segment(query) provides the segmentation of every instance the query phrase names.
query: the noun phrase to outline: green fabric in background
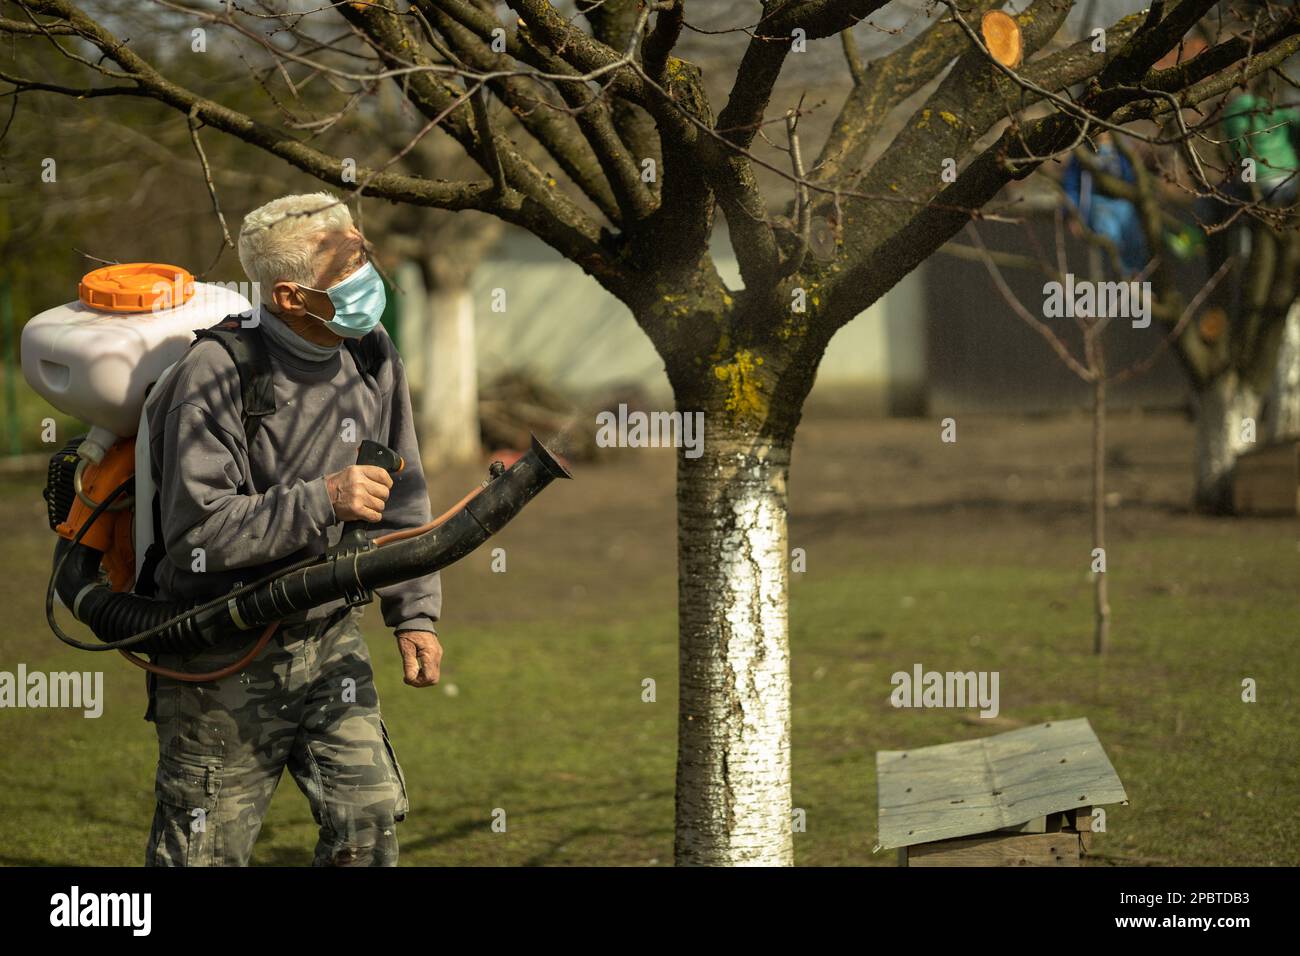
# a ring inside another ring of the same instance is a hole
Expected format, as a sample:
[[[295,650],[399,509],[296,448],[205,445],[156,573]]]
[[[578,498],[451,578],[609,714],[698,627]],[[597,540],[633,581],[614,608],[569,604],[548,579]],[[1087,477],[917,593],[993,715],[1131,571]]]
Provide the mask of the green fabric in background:
[[[1268,100],[1247,93],[1234,98],[1226,109],[1223,124],[1226,135],[1238,160],[1250,157],[1257,161],[1257,178],[1261,181],[1272,181],[1289,176],[1300,167],[1294,139],[1300,129],[1300,111],[1295,109],[1273,108]]]

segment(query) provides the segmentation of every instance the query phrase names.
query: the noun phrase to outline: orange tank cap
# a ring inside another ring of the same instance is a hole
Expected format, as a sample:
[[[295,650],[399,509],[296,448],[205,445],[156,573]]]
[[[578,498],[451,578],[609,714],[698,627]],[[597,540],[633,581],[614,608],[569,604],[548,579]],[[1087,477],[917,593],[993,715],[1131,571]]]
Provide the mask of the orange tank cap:
[[[183,305],[195,294],[195,283],[192,274],[180,267],[161,263],[123,263],[103,267],[86,274],[79,283],[79,298],[82,303],[98,311],[129,313],[164,310]]]

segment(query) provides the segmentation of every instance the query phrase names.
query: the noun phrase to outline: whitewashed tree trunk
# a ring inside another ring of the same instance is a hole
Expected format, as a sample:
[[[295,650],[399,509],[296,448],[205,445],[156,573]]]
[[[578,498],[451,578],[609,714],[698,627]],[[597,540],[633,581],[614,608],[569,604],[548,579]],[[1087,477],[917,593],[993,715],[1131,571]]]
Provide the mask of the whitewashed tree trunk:
[[[1268,404],[1270,409],[1267,425],[1267,439],[1274,442],[1300,438],[1300,300],[1292,304],[1286,318],[1273,377],[1270,388]]]
[[[481,452],[478,410],[478,390],[473,299],[468,288],[462,287],[426,290],[426,326],[422,338],[424,381],[421,388],[419,415],[422,454],[432,462],[443,466],[476,460]]]
[[[1238,456],[1253,445],[1243,440],[1243,424],[1247,418],[1257,419],[1261,404],[1260,397],[1253,389],[1242,383],[1235,372],[1228,371],[1221,374],[1196,395],[1196,502],[1199,509],[1215,513],[1229,513],[1232,509],[1233,477]]]
[[[787,479],[791,449],[760,440],[728,438],[709,431],[702,456],[692,461],[679,453],[678,499],[680,686],[676,854],[678,865],[790,865],[793,861],[790,749],[790,687],[787,605]]]

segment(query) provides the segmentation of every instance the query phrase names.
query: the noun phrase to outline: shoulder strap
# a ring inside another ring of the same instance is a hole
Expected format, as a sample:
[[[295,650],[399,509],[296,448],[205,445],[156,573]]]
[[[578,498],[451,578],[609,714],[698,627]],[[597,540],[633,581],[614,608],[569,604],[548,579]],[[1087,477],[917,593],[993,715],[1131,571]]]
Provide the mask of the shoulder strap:
[[[146,548],[144,558],[135,585],[135,593],[148,597],[154,597],[157,589],[155,578],[157,567],[165,554],[162,538],[161,493],[155,488],[151,503],[153,530],[153,540]]]
[[[213,327],[196,330],[196,342],[205,339],[215,340],[225,348],[239,372],[241,397],[241,418],[249,448],[261,424],[261,419],[276,411],[270,358],[261,335],[256,329],[243,326],[240,315],[231,315]]]
[[[195,330],[195,343],[204,339],[213,339],[223,346],[235,365],[240,378],[241,408],[240,415],[249,448],[263,418],[276,410],[270,359],[260,333],[243,325],[241,315],[235,314],[208,328]],[[156,590],[155,571],[165,552],[161,539],[162,527],[160,491],[156,489],[151,503],[154,535],[154,540],[147,548],[135,589],[137,593],[152,597]]]
[[[359,370],[364,375],[376,379],[386,359],[379,337],[381,333],[377,330],[373,330],[359,339],[345,339],[344,344],[352,356]]]

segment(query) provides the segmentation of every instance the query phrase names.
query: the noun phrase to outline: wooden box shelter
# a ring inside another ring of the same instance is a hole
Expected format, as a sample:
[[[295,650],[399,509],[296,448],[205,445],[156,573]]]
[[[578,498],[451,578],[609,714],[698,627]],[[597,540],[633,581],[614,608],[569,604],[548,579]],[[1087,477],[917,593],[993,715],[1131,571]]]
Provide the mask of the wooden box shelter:
[[[973,740],[907,750],[877,752],[877,774],[879,849],[898,849],[900,866],[1077,866],[1087,847],[1094,807],[1128,801],[1125,791],[1087,718],[1045,723]]]

